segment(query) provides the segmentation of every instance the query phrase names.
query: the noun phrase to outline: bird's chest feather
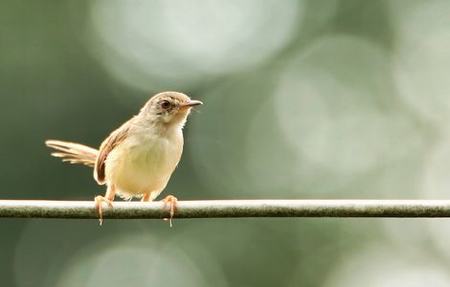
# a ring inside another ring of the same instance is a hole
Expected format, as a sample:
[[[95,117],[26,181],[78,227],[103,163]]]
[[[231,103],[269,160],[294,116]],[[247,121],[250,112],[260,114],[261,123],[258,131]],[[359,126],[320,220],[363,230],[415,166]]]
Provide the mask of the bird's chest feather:
[[[178,162],[180,154],[178,151],[181,148],[175,140],[167,138],[161,138],[145,137],[139,140],[137,140],[139,144],[131,142],[129,145],[128,150],[129,156],[126,156],[125,163],[129,168],[146,173],[157,173],[166,171],[166,169],[172,169]]]
[[[170,136],[156,136],[149,134],[141,134],[129,138],[119,147],[113,150],[108,157],[106,167],[107,171],[107,175],[112,183],[125,192],[131,194],[142,194],[150,191],[161,190],[165,187],[172,173],[179,161],[182,152],[183,140],[181,132],[178,134],[173,134]]]

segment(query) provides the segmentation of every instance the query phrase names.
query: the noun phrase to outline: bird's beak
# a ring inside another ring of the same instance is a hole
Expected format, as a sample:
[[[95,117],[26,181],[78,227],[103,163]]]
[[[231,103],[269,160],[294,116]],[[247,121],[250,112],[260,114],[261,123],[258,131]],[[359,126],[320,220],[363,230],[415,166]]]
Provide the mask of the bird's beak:
[[[191,107],[200,105],[204,104],[200,101],[196,100],[189,100],[189,101],[180,105],[182,107]]]

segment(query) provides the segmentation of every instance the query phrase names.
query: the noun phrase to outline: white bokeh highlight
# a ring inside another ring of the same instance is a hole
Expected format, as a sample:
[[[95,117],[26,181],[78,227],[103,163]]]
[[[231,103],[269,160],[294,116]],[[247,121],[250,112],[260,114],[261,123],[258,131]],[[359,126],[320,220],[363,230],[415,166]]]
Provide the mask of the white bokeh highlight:
[[[82,220],[64,224],[60,221],[31,221],[25,225],[15,248],[14,265],[15,283],[20,287],[30,286],[31,281],[33,286],[62,286],[66,287],[75,286],[145,286],[149,285],[164,286],[210,286],[227,287],[228,283],[218,262],[204,247],[193,240],[185,237],[181,243],[174,242],[172,237],[166,237],[170,233],[158,232],[155,228],[148,232],[149,224],[137,221],[130,222],[122,225],[111,221],[108,228],[100,230],[96,222]],[[48,237],[55,230],[60,231]],[[101,230],[101,235],[94,237]]]
[[[426,120],[442,129],[450,130],[447,123],[450,119],[450,81],[448,80],[450,72],[450,2],[445,0],[434,0],[430,1],[391,1],[390,3],[395,34],[395,57],[394,74],[402,99],[407,104]]]
[[[346,255],[340,264],[336,264],[335,270],[331,272],[323,286],[328,287],[358,287],[362,286],[371,287],[395,287],[399,286],[418,287],[428,286],[441,287],[450,286],[450,277],[445,266],[441,265],[437,262],[433,258],[419,252],[415,253],[402,253],[395,249],[391,249],[387,246],[370,246],[365,249],[356,251],[351,255]]]
[[[162,243],[141,234],[136,234],[119,237],[87,246],[71,260],[61,272],[56,286],[67,287],[84,286],[88,287],[101,286],[170,286],[210,286],[193,261],[180,249],[168,248]],[[218,282],[222,287],[224,282]]]
[[[422,145],[422,140],[410,119],[398,112],[395,103],[396,91],[389,81],[390,63],[386,52],[375,44],[364,39],[350,36],[336,36],[321,38],[290,62],[282,75],[275,101],[279,124],[284,136],[308,164],[322,168],[341,177],[351,177],[389,163],[407,158]]]
[[[240,1],[236,0],[219,2],[210,0],[176,1],[117,1],[96,0],[91,6],[90,22],[93,32],[89,36],[89,48],[93,54],[115,78],[133,87],[145,90],[167,87],[173,88],[191,85],[210,77],[248,68],[263,62],[274,55],[289,43],[297,26],[301,21],[303,8],[302,1],[289,1],[281,2],[274,0],[265,1],[251,0]]]

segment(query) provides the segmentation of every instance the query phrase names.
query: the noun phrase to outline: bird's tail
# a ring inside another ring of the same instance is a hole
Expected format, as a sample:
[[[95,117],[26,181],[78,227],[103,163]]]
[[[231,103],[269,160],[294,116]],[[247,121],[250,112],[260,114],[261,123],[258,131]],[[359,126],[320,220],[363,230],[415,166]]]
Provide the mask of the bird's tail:
[[[94,167],[98,153],[98,150],[81,144],[62,141],[56,140],[47,140],[45,143],[47,146],[55,150],[51,155],[62,159],[63,162],[68,162],[72,164],[82,164],[90,167]]]

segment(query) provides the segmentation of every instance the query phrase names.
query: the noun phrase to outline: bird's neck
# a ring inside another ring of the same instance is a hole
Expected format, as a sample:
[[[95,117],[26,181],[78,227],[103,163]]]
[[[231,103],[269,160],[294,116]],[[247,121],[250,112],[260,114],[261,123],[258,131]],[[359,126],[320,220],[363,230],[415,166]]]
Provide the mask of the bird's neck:
[[[165,122],[160,119],[150,116],[143,117],[142,115],[137,115],[134,122],[136,127],[140,129],[145,133],[151,133],[163,137],[171,138],[172,137],[182,135],[182,130],[186,122],[186,117],[175,119],[171,121]]]

